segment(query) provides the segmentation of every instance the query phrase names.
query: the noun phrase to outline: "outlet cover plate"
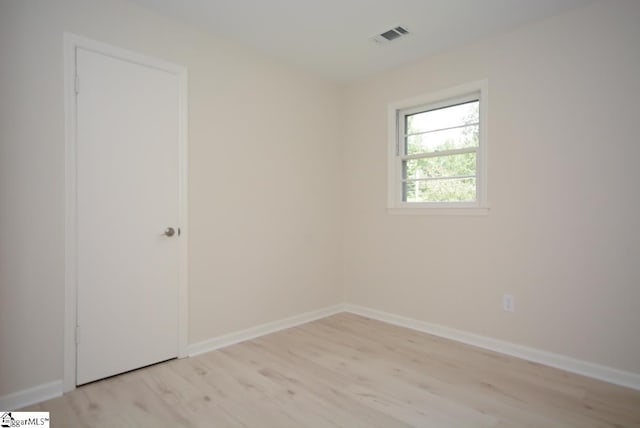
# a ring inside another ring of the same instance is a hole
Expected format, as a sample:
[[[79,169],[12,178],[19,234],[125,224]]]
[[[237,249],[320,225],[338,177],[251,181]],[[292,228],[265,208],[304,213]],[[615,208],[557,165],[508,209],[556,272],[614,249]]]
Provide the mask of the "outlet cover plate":
[[[503,297],[503,310],[507,312],[514,312],[515,310],[515,299],[513,295],[508,294],[504,294]]]

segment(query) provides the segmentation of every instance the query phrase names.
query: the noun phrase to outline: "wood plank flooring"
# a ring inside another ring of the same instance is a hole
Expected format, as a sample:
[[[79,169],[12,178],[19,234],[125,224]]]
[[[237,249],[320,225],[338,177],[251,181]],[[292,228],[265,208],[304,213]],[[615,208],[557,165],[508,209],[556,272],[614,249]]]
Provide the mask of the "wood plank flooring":
[[[340,314],[192,358],[174,360],[80,387],[65,396],[32,406],[24,410],[51,412],[51,427],[418,427],[640,427],[640,392],[613,385],[440,338],[350,314]]]

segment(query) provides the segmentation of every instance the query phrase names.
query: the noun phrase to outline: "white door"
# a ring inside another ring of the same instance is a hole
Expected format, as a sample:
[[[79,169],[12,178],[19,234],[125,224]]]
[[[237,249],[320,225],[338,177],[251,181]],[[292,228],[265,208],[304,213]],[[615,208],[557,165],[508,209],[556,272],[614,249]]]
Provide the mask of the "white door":
[[[78,78],[76,123],[77,165],[77,335],[76,384],[82,384],[175,357],[178,353],[178,270],[179,254],[178,235],[179,193],[179,80],[176,74],[116,57],[81,48],[76,48],[76,70]],[[175,234],[165,233],[166,228],[173,228]]]

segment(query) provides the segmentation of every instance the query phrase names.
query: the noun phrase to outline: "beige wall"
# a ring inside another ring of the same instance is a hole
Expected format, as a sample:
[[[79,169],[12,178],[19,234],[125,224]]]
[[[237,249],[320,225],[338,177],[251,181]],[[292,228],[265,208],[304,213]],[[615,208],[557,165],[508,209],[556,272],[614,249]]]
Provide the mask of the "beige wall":
[[[639,373],[640,353],[636,330],[640,324],[640,222],[638,193],[640,144],[637,132],[640,64],[640,3],[632,1],[604,2],[342,88],[292,69],[121,0],[3,0],[0,11],[0,396],[63,378],[64,216],[63,31],[67,31],[188,66],[190,76],[190,343],[344,301],[374,308]],[[386,106],[390,102],[488,77],[490,96],[490,215],[475,217],[392,216],[386,213]],[[516,296],[516,313],[508,315],[501,311],[501,296],[506,291]]]
[[[606,1],[352,85],[346,95],[345,279],[349,302],[633,372],[640,373],[640,262],[640,139],[638,131],[640,116],[640,1]],[[491,210],[489,216],[394,216],[386,213],[386,111],[387,103],[484,78],[489,79],[489,195]],[[516,313],[510,315],[501,310],[501,297],[506,291],[516,297]]]
[[[190,191],[190,343],[341,302],[342,154],[340,120],[341,105],[340,88],[169,20],[124,1],[48,0],[1,0],[0,15],[0,396],[63,378],[64,208],[63,36],[64,30],[189,67]]]

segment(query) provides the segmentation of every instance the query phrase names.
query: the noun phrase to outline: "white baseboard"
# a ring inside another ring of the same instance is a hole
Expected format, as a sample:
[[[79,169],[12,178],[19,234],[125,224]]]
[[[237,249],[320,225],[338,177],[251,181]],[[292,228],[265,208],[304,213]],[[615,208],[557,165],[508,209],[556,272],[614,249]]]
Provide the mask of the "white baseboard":
[[[344,304],[340,304],[314,311],[301,314],[288,318],[267,323],[236,332],[217,337],[193,344],[188,346],[188,352],[189,356],[194,356],[215,350],[241,342],[253,339],[262,336],[323,318],[339,313],[344,312]]]
[[[560,369],[633,389],[640,390],[640,374],[620,370],[516,344],[393,314],[352,304],[339,304],[333,306],[264,324],[197,343],[188,346],[188,356],[194,356],[219,349],[228,346],[343,312],[348,312],[395,325],[445,338]],[[63,380],[58,380],[0,397],[0,411],[11,411],[63,395]]]
[[[257,326],[244,330],[190,345],[187,350],[189,356],[194,356],[258,337],[343,312],[344,312],[344,304],[339,304],[333,306]],[[0,397],[0,411],[11,411],[58,397],[63,395],[63,381],[59,380],[13,393]]]
[[[34,404],[54,398],[62,396],[63,392],[63,384],[62,380],[56,381],[40,385],[0,397],[0,411],[12,411]]]
[[[344,311],[400,326],[467,344],[560,369],[633,389],[640,390],[640,374],[620,370],[536,349],[463,331],[396,315],[356,305],[346,304]]]

